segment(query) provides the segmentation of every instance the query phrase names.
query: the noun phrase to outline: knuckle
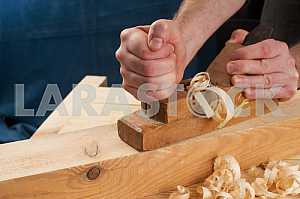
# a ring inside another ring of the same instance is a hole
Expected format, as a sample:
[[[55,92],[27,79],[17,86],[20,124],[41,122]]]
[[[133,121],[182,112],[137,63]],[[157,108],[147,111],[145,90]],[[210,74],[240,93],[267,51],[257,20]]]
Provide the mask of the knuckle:
[[[125,77],[125,71],[123,67],[120,67],[120,73],[123,78]]]
[[[140,58],[144,59],[148,59],[149,57],[149,51],[148,50],[143,48],[144,49],[140,49]]]
[[[130,73],[125,69],[122,67],[121,66],[120,71],[121,75],[124,81],[127,82],[129,81],[127,80],[132,80],[133,77],[132,77],[131,73]]]
[[[238,75],[237,77],[236,75],[232,77],[232,83],[233,85],[237,85],[239,82],[239,80]]]
[[[274,83],[274,81],[271,75],[266,74],[262,77],[264,77],[264,85],[268,87],[272,86]]]
[[[128,38],[130,34],[131,30],[132,29],[124,29],[123,32],[122,30],[120,35],[121,41],[126,41]]]
[[[124,58],[121,48],[119,48],[115,53],[115,55],[116,59],[120,61],[121,60]]]
[[[296,93],[296,89],[292,88],[294,87],[288,86],[290,87],[286,87],[285,91],[286,95],[284,95],[288,98],[292,98]]]
[[[279,45],[281,49],[285,52],[289,52],[289,47],[287,43],[283,42],[279,42]]]
[[[262,46],[261,47],[261,52],[263,57],[267,57],[271,55],[272,53],[272,51],[273,39],[269,39],[271,40],[266,40]]]
[[[160,19],[155,22],[154,23],[155,27],[159,28],[160,31],[166,31],[168,28],[168,23],[171,21],[169,20],[164,19]]]

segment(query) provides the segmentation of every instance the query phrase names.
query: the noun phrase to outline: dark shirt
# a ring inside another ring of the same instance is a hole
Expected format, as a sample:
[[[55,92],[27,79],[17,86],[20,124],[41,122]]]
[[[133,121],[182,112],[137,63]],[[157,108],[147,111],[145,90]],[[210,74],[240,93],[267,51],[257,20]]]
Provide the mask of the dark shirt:
[[[159,18],[171,18],[179,7],[181,0],[153,0],[149,1],[133,0],[101,0],[97,1],[77,0],[52,0],[44,1],[22,0],[1,0],[0,5],[0,92],[0,143],[4,143],[29,138],[50,113],[43,117],[16,117],[15,112],[15,84],[24,84],[25,97],[24,102],[24,108],[38,110],[44,92],[48,84],[57,84],[63,98],[71,91],[73,84],[77,83],[86,75],[103,75],[108,76],[109,84],[118,84],[122,82],[119,72],[119,64],[115,58],[114,53],[120,45],[119,37],[121,30],[138,25],[151,23]],[[186,72],[190,77],[204,68],[199,68],[209,64],[215,55],[215,43],[212,39],[203,50],[200,56],[195,59]]]
[[[292,46],[300,41],[300,0],[265,0],[265,3],[261,19],[261,23],[271,25],[274,29],[273,35],[274,39],[280,40],[285,42]]]

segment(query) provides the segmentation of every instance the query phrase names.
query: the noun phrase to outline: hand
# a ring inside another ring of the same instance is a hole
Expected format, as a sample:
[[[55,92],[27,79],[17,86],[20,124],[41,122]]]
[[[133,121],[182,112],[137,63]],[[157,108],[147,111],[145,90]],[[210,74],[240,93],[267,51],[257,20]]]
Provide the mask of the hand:
[[[232,61],[227,64],[227,72],[232,75],[232,84],[237,87],[244,88],[245,96],[249,99],[276,99],[287,100],[294,96],[297,90],[298,85],[299,75],[296,69],[295,59],[291,56],[289,48],[286,43],[272,39],[268,39],[253,45],[243,47],[234,51],[231,57]],[[248,33],[247,31],[242,30],[238,30],[233,33],[229,42],[238,43],[242,44]]]
[[[182,39],[180,31],[176,22],[169,20],[158,20],[150,26],[140,26],[124,30],[121,34],[121,44],[116,53],[116,57],[121,65],[120,72],[123,78],[123,87],[137,98],[138,98],[138,89],[145,84],[151,84],[150,88],[151,92],[146,93],[156,100],[159,100],[167,98],[173,93],[177,83],[181,81],[184,71],[186,51]]]

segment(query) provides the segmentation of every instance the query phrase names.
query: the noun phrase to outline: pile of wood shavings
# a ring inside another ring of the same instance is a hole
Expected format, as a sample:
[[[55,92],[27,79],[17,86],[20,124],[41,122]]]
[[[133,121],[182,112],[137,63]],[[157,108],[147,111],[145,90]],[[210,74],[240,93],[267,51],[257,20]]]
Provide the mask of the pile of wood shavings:
[[[214,173],[206,179],[196,190],[200,194],[199,199],[291,199],[300,198],[300,165],[286,162],[287,161],[275,161],[262,165],[258,167],[254,167],[246,171],[244,178],[241,177],[241,172],[239,164],[234,157],[227,155],[216,158],[214,165]],[[188,189],[178,185],[178,192],[171,194],[170,199],[190,199],[190,193]]]

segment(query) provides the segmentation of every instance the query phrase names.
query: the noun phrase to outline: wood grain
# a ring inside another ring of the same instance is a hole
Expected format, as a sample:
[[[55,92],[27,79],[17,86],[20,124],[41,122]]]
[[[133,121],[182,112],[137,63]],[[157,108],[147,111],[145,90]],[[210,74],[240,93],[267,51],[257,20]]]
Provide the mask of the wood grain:
[[[230,154],[235,156],[241,164],[241,168],[245,169],[271,159],[281,159],[288,156],[300,153],[300,132],[300,121],[299,100],[291,101],[294,106],[287,105],[284,109],[294,114],[286,115],[267,115],[263,117],[254,119],[250,125],[247,122],[188,140],[162,149],[144,153],[138,153],[124,143],[118,138],[115,127],[109,127],[102,129],[94,129],[70,134],[52,135],[35,139],[0,146],[1,167],[0,178],[0,198],[96,198],[139,198],[173,190],[176,185],[191,185],[200,181],[211,173],[213,160],[217,155]],[[98,143],[100,153],[94,158],[86,154],[85,146],[91,145],[88,143]],[[97,166],[101,171],[100,176],[94,180],[87,180],[87,172]]]
[[[103,126],[103,118],[99,120],[101,126],[97,126],[99,121],[92,121],[98,117],[87,117],[71,118],[68,133],[58,134],[49,134],[29,140],[8,144],[0,145],[0,199],[16,198],[29,199],[33,198],[42,199],[51,199],[55,198],[62,199],[113,198],[132,199],[153,196],[173,190],[178,185],[192,185],[199,182],[210,174],[213,159],[218,155],[229,154],[235,155],[241,164],[242,170],[270,159],[281,159],[300,153],[300,96],[300,92],[293,99],[280,105],[280,112],[269,114],[220,130],[184,141],[161,149],[143,153],[139,153],[119,139],[116,126],[116,121],[121,114],[111,115],[107,118],[107,122],[112,122],[107,126]],[[103,89],[97,94],[99,103],[99,111],[103,108],[101,93]],[[127,105],[119,103],[110,108],[119,108]],[[97,177],[97,172],[90,172],[99,169],[101,174]],[[74,131],[74,129],[80,129],[83,125],[85,130]],[[111,92],[104,89],[104,93]],[[138,108],[140,105],[131,105]],[[87,128],[95,125],[95,128]]]

